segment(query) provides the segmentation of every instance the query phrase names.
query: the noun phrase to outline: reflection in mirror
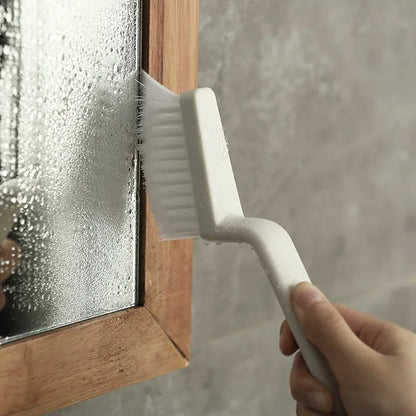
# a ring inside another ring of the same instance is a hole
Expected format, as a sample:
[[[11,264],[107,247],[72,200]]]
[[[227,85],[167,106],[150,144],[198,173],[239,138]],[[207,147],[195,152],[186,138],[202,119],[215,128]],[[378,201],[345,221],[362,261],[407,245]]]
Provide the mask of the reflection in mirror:
[[[135,137],[137,83],[133,77],[137,66],[137,0],[0,0],[0,278],[4,291],[0,291],[0,306],[6,299],[6,305],[0,313],[0,344],[28,334],[50,329],[132,306],[136,303],[136,205],[137,173],[134,147]]]

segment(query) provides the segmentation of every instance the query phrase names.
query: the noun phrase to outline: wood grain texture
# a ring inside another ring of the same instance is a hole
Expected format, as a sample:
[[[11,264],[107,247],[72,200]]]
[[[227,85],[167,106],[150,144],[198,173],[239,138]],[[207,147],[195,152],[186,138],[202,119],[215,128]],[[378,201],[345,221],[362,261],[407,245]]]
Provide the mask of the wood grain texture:
[[[142,249],[141,256],[145,292],[144,307],[132,308],[15,342],[0,347],[0,416],[11,415],[39,415],[124,386],[186,366],[188,362],[190,337],[192,241],[158,242],[155,222],[145,197],[141,204]],[[197,60],[198,0],[144,0],[144,12],[143,61],[149,73],[173,90],[179,92],[196,86]]]
[[[0,358],[0,415],[36,415],[110,391],[116,388],[137,382],[184,366],[188,363],[166,336],[164,332],[145,308],[134,308],[82,323],[56,330],[42,336],[34,337],[27,341],[18,342],[2,347]]]
[[[190,345],[192,266],[192,241],[187,240],[163,242],[158,241],[156,224],[148,204],[146,210],[146,239],[144,248],[145,288],[145,305],[185,357],[190,358]],[[149,47],[148,59],[144,59],[144,67],[151,75],[170,89],[178,93],[196,87],[197,81],[198,37],[198,1],[192,0],[152,0],[145,3],[145,9],[150,6],[146,12],[150,23],[147,34]],[[143,192],[142,197],[144,202],[146,198]],[[157,48],[152,46],[158,44]]]

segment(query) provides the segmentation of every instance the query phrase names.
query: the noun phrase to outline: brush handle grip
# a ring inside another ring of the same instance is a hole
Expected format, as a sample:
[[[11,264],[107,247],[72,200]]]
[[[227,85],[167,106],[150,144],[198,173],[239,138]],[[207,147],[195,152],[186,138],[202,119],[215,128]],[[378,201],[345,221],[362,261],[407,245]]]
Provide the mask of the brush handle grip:
[[[234,217],[225,219],[222,227],[227,235],[224,240],[248,243],[254,248],[258,255],[288,322],[290,328],[296,340],[305,361],[312,375],[317,379],[332,393],[335,400],[335,415],[340,416],[347,416],[340,397],[336,380],[326,360],[317,348],[306,338],[293,310],[291,303],[291,292],[294,286],[302,281],[311,282],[301,259],[288,233],[279,225],[269,220],[254,218],[240,218]]]

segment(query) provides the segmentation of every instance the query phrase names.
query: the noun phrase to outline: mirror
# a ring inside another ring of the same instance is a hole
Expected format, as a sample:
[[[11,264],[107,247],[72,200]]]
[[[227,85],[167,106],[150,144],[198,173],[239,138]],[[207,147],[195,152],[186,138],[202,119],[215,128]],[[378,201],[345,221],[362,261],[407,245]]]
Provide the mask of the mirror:
[[[138,86],[135,77],[139,54],[138,25],[141,5],[135,0],[0,0],[0,236],[3,245],[0,254],[0,279],[10,276],[2,283],[7,303],[0,313],[0,343],[133,306],[138,296],[136,280],[137,262],[137,160],[135,148],[135,132]]]

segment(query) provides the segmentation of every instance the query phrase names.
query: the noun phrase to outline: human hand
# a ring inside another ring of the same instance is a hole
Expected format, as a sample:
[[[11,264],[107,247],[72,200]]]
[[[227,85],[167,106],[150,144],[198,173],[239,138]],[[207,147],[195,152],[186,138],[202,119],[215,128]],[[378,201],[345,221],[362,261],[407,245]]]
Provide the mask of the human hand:
[[[20,249],[18,245],[14,240],[9,239],[5,239],[1,242],[0,249],[0,310],[4,308],[6,302],[6,298],[3,289],[1,285],[16,269],[20,263],[21,257],[21,253]]]
[[[381,320],[341,305],[330,303],[321,292],[311,284],[304,282],[297,285],[292,291],[292,303],[299,322],[307,337],[325,356],[337,380],[344,405],[349,416],[405,416],[416,415],[416,334],[392,323]],[[300,352],[295,357],[291,371],[290,382],[292,395],[297,402],[297,416],[332,415],[334,401],[328,390],[310,374]],[[280,334],[280,349],[284,355],[290,355],[297,351],[298,347],[286,321],[283,321]]]

